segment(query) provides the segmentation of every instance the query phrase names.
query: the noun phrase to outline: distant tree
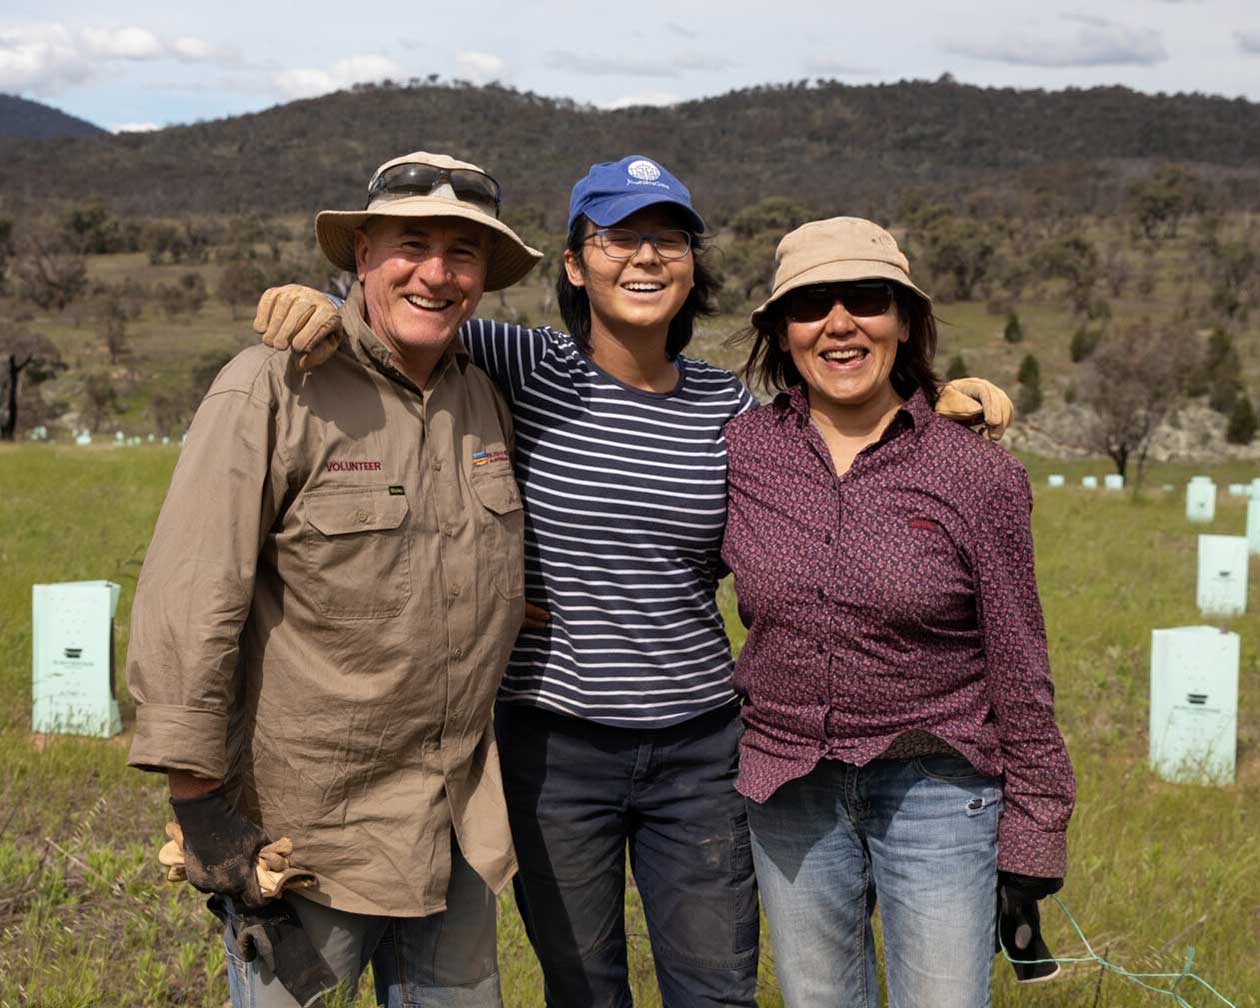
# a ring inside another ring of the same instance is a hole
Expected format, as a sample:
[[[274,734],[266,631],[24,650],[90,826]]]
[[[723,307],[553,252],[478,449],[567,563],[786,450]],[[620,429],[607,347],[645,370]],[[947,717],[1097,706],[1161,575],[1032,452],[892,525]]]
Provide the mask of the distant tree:
[[[1254,439],[1260,422],[1253,407],[1249,396],[1244,392],[1237,396],[1234,406],[1229,418],[1226,433],[1226,439],[1230,444],[1249,445]]]
[[[1260,290],[1257,286],[1257,275],[1260,271],[1260,254],[1248,239],[1215,244],[1210,250],[1211,260],[1210,272],[1213,278],[1211,305],[1229,319],[1245,319]]]
[[[99,316],[100,320],[100,334],[111,364],[118,364],[118,358],[127,352],[127,313],[123,303],[110,297],[101,304]]]
[[[155,432],[163,436],[173,435],[178,429],[187,415],[187,406],[174,397],[161,393],[154,395],[150,403],[149,410]]]
[[[1004,330],[1004,338],[1007,343],[1016,344],[1023,341],[1024,335],[1021,322],[1017,313],[1012,310],[1008,316]]]
[[[951,381],[960,378],[969,376],[970,373],[966,362],[964,358],[961,354],[955,354],[950,360],[945,375],[946,379]]]
[[[1026,354],[1022,361],[1017,376],[1019,388],[1017,395],[1017,408],[1019,413],[1026,416],[1034,413],[1042,406],[1043,396],[1040,381],[1040,369],[1038,360],[1033,354]]]
[[[3,368],[0,377],[6,389],[7,410],[0,421],[0,440],[14,440],[18,417],[19,395],[19,383],[24,376],[30,385],[36,385],[51,378],[66,367],[56,346],[44,335],[15,327],[10,323],[0,331],[0,364]]]
[[[780,237],[814,217],[814,213],[809,208],[784,195],[768,195],[739,211],[730,221],[730,230],[739,238],[747,239],[764,232],[773,231]]]
[[[1094,288],[1099,274],[1097,249],[1086,239],[1077,234],[1045,243],[1037,252],[1034,258],[1036,266],[1047,276],[1063,279],[1066,283],[1068,299],[1077,314],[1085,315],[1093,299]]]
[[[1122,297],[1132,276],[1132,267],[1123,245],[1115,242],[1106,248],[1102,257],[1103,272],[1108,291],[1112,297]]]
[[[1240,379],[1242,364],[1230,334],[1223,329],[1217,328],[1211,331],[1203,348],[1198,367],[1190,369],[1187,382],[1187,392],[1193,396],[1207,395],[1209,406],[1218,413],[1230,415],[1242,390]]]
[[[12,238],[13,232],[13,221],[8,218],[0,218],[0,294],[4,294],[7,284],[7,276],[9,260],[13,252]]]
[[[1159,425],[1180,404],[1184,369],[1177,355],[1167,351],[1175,342],[1173,334],[1155,329],[1147,320],[1127,327],[1107,339],[1092,356],[1079,385],[1079,400],[1090,408],[1093,416],[1085,431],[1087,441],[1092,448],[1110,457],[1121,475],[1126,476],[1130,461],[1136,461],[1137,471],[1134,486],[1140,488],[1151,443]]]
[[[203,308],[208,296],[204,279],[199,272],[187,272],[181,276],[177,283],[171,285],[161,284],[158,289],[158,299],[164,313],[169,320],[184,314],[195,315]]]
[[[267,286],[267,279],[260,268],[254,263],[245,259],[237,259],[227,263],[220,276],[217,292],[219,299],[230,307],[233,320],[239,319],[239,309],[243,306],[253,307]]]
[[[1185,215],[1202,209],[1205,201],[1202,187],[1196,175],[1176,165],[1160,165],[1147,178],[1135,180],[1129,187],[1129,200],[1138,230],[1147,238],[1153,240],[1160,237],[1176,237],[1180,222]]]
[[[62,218],[61,229],[66,249],[80,255],[113,253],[120,250],[123,243],[121,230],[118,221],[112,218],[101,202],[95,201],[68,210]]]
[[[118,406],[117,392],[109,375],[98,371],[92,371],[85,375],[83,381],[83,391],[86,421],[92,432],[97,432],[117,410]]]
[[[1090,357],[1097,347],[1101,339],[1101,331],[1083,325],[1074,333],[1070,342],[1069,351],[1070,360],[1074,363],[1079,363]]]
[[[19,297],[44,310],[63,310],[88,289],[86,262],[82,255],[51,251],[41,239],[32,238],[14,255],[11,269]]]
[[[917,225],[913,233],[914,239],[922,249],[927,266],[938,283],[937,295],[944,300],[972,300],[975,296],[975,288],[987,275],[997,248],[997,240],[991,228],[981,220],[949,214],[935,215]]]

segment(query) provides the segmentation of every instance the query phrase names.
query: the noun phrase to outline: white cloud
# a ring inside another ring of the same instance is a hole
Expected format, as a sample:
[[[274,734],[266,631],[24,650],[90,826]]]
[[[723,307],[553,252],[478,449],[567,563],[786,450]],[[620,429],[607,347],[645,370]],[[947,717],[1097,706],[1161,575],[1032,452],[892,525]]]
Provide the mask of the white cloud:
[[[91,27],[72,29],[58,23],[44,23],[0,29],[0,90],[16,92],[28,91],[40,95],[58,94],[66,88],[92,81],[116,61],[152,61],[173,58],[192,62],[213,58],[213,50],[201,40],[187,36],[168,42],[149,30],[134,26],[118,28]]]
[[[284,94],[291,98],[313,97],[363,82],[378,82],[387,78],[397,81],[404,79],[406,75],[402,68],[392,59],[377,54],[360,54],[338,61],[328,70],[303,68],[283,71],[274,75],[273,82]]]
[[[1095,16],[1080,14],[1063,14],[1055,26],[1020,26],[998,37],[987,39],[973,35],[943,40],[942,44],[947,51],[981,60],[1036,67],[1089,67],[1131,65],[1148,66],[1168,61],[1168,55],[1158,31],[1146,28],[1129,27]]]
[[[110,131],[115,134],[124,133],[134,133],[151,132],[163,128],[161,125],[153,122],[131,122],[127,123],[116,124],[109,127]]]
[[[506,63],[500,58],[492,54],[472,51],[457,51],[455,58],[457,76],[478,85],[482,85],[493,81],[506,82],[510,76]]]
[[[207,61],[213,57],[214,52],[210,46],[202,40],[191,36],[182,36],[175,39],[170,46],[172,54],[182,61],[191,62]]]
[[[149,60],[162,57],[167,49],[155,34],[145,29],[133,26],[121,28],[83,28],[80,33],[84,49],[88,55],[108,59]]]
[[[661,92],[649,92],[621,98],[601,105],[604,109],[613,110],[639,106],[646,106],[663,107],[677,104],[683,100],[679,95]]]
[[[74,36],[62,25],[46,24],[0,30],[0,90],[15,92],[30,91],[41,94],[53,94],[70,85],[81,83],[92,77],[93,65],[84,56]]]
[[[1242,52],[1256,55],[1260,55],[1260,30],[1252,31],[1245,31],[1241,30],[1234,33],[1239,48]]]

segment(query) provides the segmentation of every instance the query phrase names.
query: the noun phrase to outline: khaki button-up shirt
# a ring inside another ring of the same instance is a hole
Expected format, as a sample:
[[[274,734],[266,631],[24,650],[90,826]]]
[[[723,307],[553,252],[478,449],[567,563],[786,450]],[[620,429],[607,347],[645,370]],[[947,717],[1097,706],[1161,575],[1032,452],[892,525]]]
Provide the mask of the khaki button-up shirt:
[[[331,361],[303,375],[286,355],[259,346],[243,351],[220,373],[196,414],[156,526],[137,589],[127,666],[128,684],[139,706],[130,764],[226,779],[241,809],[274,839],[287,834],[295,843],[293,862],[316,873],[319,888],[303,893],[317,902],[356,913],[422,917],[445,909],[452,828],[464,857],[497,894],[516,871],[491,721],[494,695],[523,614],[522,507],[510,460],[511,420],[499,393],[455,343],[422,391],[405,378],[363,319],[363,296],[357,285],[341,314],[347,340]]]

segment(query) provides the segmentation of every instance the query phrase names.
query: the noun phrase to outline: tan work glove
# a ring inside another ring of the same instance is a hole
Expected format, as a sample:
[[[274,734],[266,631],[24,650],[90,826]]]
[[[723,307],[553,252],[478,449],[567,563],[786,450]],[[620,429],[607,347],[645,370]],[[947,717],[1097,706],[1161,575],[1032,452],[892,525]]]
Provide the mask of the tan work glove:
[[[253,326],[264,344],[278,350],[294,349],[299,369],[304,371],[320,365],[335,353],[342,337],[339,312],[323,293],[302,285],[290,284],[267,289],[260,298]]]
[[[317,883],[313,872],[293,866],[288,859],[293,849],[292,841],[287,837],[283,837],[263,847],[259,852],[255,869],[257,879],[262,896],[266,899],[276,898],[287,888],[311,888]],[[159,863],[168,869],[167,880],[172,882],[187,881],[183,848],[183,834],[178,822],[168,822],[164,831],[169,840],[161,849],[158,856]]]
[[[985,437],[994,441],[1000,440],[1014,417],[1013,403],[1001,388],[981,378],[967,377],[950,381],[941,387],[935,411],[943,417],[970,426],[983,424]]]

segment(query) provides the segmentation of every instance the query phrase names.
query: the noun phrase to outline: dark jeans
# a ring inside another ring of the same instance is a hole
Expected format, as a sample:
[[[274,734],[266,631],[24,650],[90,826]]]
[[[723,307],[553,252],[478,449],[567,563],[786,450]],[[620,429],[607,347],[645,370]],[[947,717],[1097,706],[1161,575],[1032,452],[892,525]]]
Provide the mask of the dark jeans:
[[[624,908],[626,848],[643,904],[664,1008],[755,1007],[759,917],[744,801],[734,788],[741,725],[735,703],[665,729],[630,729],[605,726],[518,703],[500,703],[496,709],[496,730],[512,831],[520,868],[514,884],[517,903],[544,974],[547,1008],[628,1008],[632,1003],[628,981]]]

